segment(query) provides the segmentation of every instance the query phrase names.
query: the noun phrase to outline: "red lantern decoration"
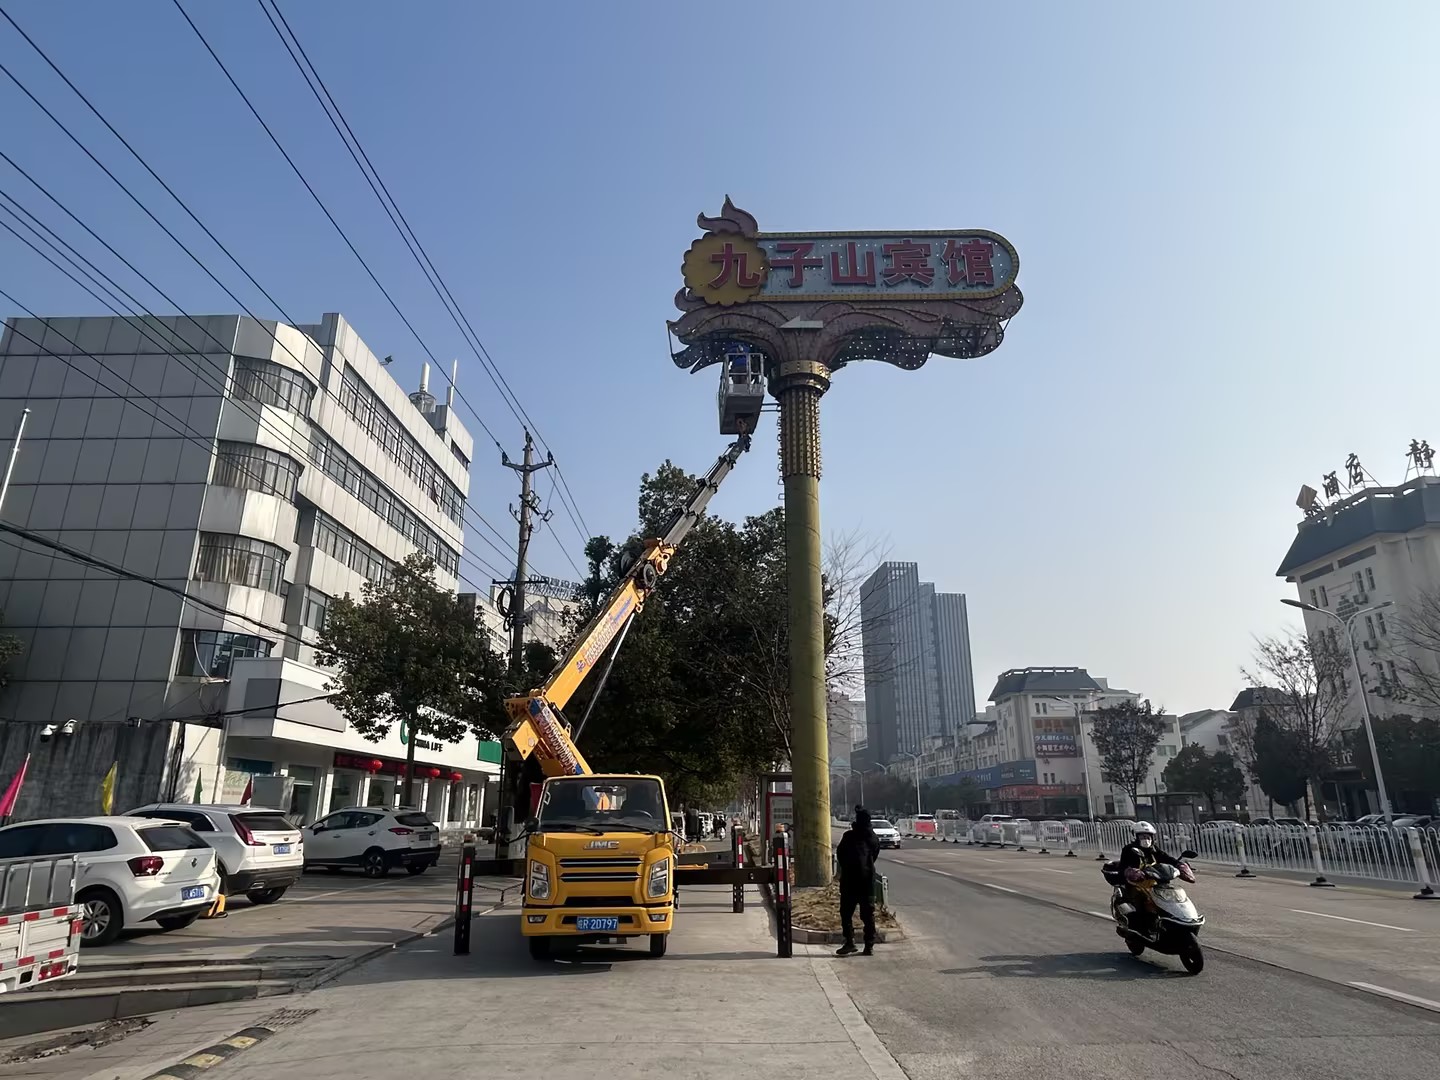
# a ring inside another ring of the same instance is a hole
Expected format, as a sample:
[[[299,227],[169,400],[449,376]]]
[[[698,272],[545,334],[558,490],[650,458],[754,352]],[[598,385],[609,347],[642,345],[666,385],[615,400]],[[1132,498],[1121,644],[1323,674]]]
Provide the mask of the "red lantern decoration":
[[[371,759],[368,763],[368,770],[372,773],[377,773],[384,767],[384,762],[379,759]]]
[[[443,775],[443,769],[432,767],[429,771],[430,778],[435,779],[440,779]]]
[[[461,783],[464,779],[463,774],[457,771],[451,774],[451,779],[452,783]]]

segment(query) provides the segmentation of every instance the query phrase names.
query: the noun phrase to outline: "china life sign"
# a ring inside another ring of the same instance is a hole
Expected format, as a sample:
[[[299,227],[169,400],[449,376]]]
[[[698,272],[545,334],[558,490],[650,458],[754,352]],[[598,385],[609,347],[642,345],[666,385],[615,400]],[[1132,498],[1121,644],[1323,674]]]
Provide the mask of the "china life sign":
[[[1014,247],[1000,235],[983,230],[823,233],[710,233],[694,242],[684,257],[683,276],[689,290],[708,304],[723,307],[753,302],[835,301],[868,303],[890,300],[902,302],[984,300],[1000,295],[1014,283],[1020,260]]]

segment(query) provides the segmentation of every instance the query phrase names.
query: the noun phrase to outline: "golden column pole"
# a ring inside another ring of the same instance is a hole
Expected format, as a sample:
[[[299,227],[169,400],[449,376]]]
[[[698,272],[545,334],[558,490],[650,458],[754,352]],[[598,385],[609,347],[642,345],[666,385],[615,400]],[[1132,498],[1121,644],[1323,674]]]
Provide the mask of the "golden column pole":
[[[781,362],[770,383],[780,406],[780,467],[784,490],[789,640],[795,871],[797,885],[806,887],[827,885],[831,875],[831,830],[819,492],[820,469],[819,402],[830,383],[828,367],[812,360]]]

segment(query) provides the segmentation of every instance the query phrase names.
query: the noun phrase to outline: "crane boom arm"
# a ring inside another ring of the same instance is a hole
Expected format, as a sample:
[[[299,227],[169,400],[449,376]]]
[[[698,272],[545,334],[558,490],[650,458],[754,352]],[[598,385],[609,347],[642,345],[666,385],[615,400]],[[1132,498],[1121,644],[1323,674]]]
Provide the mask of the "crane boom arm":
[[[713,495],[750,445],[750,437],[744,433],[731,444],[702,479],[660,538],[647,540],[644,551],[629,568],[608,599],[540,687],[530,693],[512,698],[506,704],[512,722],[505,739],[512,755],[521,759],[537,753],[546,776],[585,774],[592,771],[571,738],[559,714],[630,619],[635,618],[657,586],[678,546],[696,525]]]

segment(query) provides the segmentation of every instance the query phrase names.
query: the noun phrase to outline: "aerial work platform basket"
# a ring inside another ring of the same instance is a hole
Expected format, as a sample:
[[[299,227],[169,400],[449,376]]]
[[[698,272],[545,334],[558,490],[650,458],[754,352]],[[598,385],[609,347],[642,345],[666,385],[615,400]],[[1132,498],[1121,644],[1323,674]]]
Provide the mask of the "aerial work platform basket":
[[[765,388],[762,357],[741,343],[735,343],[727,352],[725,361],[722,365],[718,398],[720,434],[731,435],[752,433],[756,430],[759,415],[765,399]]]

